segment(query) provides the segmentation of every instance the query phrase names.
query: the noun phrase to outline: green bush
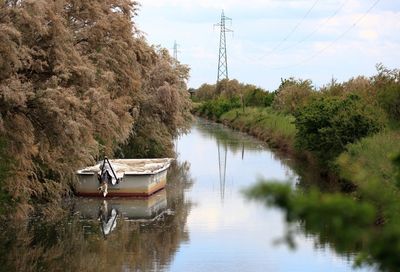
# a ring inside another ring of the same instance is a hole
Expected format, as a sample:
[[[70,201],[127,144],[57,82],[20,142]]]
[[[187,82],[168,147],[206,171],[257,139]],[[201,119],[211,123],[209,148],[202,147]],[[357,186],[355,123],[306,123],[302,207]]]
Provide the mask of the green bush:
[[[400,150],[400,133],[396,131],[385,130],[377,134],[367,137],[366,137],[355,143],[347,145],[346,150],[335,160],[340,174],[340,177],[349,180],[358,185],[366,182],[366,180],[376,180],[387,186],[396,184],[395,173],[395,168],[391,160]]]
[[[396,171],[397,186],[400,187],[400,153],[399,155],[395,157],[394,162],[395,167]]]
[[[379,109],[365,103],[357,95],[351,95],[345,98],[322,97],[313,101],[309,104],[295,113],[295,125],[298,131],[296,135],[296,145],[298,148],[308,150],[316,154],[322,164],[326,164],[331,161],[344,151],[347,144],[353,143],[359,139],[377,132],[383,128],[383,115]]]
[[[274,93],[267,92],[259,88],[254,88],[256,89],[247,90],[244,95],[244,102],[246,106],[255,107],[267,107],[271,106],[274,99]]]
[[[211,119],[218,119],[222,116],[221,115],[235,108],[237,108],[241,107],[241,103],[239,97],[235,97],[231,99],[220,98],[213,100],[207,101],[203,103],[198,107],[197,112],[202,116],[204,116]]]
[[[383,108],[387,113],[391,119],[399,121],[400,119],[400,84],[398,83],[392,82],[394,83],[389,84],[380,90],[378,94],[378,100],[381,105]]]

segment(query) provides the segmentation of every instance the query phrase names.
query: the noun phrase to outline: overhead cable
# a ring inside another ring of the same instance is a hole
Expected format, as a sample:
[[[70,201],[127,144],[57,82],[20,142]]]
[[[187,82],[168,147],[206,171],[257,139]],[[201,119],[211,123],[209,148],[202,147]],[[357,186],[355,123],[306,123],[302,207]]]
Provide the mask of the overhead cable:
[[[335,17],[336,17],[338,13],[342,10],[347,3],[348,1],[346,0],[342,2],[342,3],[339,7],[339,8],[334,11],[330,17],[325,20],[320,24],[310,33],[306,36],[301,39],[297,42],[293,44],[288,46],[281,49],[281,51],[285,51],[294,47],[300,44],[301,44],[312,37],[315,34],[325,25],[329,22]]]
[[[321,0],[316,0],[310,8],[298,23],[292,29],[284,38],[284,39],[279,42],[272,50],[267,53],[264,57],[268,56],[274,52],[282,46],[293,34],[299,27],[303,22],[309,15],[315,7],[320,1]]]
[[[310,61],[324,52],[331,47],[346,35],[355,27],[359,24],[358,23],[364,19],[378,4],[381,0],[376,0],[367,10],[364,14],[359,17],[359,18],[334,40],[329,44],[309,57],[295,64],[288,66],[271,68],[274,69],[286,69],[296,67],[301,65]]]

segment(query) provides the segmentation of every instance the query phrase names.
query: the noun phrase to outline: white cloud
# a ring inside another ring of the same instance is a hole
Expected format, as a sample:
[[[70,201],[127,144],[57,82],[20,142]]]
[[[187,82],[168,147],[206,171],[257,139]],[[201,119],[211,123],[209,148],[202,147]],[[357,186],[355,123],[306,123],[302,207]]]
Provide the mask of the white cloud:
[[[360,38],[367,40],[375,41],[378,40],[379,36],[379,33],[373,30],[362,30],[359,32]]]

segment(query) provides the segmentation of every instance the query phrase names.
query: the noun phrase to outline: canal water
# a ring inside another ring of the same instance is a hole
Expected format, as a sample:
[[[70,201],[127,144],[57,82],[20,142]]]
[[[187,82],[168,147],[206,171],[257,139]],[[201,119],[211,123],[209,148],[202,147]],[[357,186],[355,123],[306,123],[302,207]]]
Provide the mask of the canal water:
[[[302,230],[301,223],[287,226],[284,215],[280,210],[246,198],[243,191],[261,180],[287,182],[296,187],[306,185],[311,175],[305,175],[295,162],[286,157],[270,151],[265,144],[253,138],[213,123],[198,119],[194,123],[190,133],[179,138],[176,143],[178,157],[169,174],[167,188],[149,198],[137,199],[122,199],[80,198],[66,202],[67,215],[51,220],[36,218],[29,222],[2,229],[0,247],[1,251],[0,262],[1,271],[213,271],[373,271],[372,267],[355,270],[353,264],[354,258],[351,252],[339,256],[328,243],[321,244],[321,238],[306,234]],[[292,232],[295,248],[288,246],[287,232]]]

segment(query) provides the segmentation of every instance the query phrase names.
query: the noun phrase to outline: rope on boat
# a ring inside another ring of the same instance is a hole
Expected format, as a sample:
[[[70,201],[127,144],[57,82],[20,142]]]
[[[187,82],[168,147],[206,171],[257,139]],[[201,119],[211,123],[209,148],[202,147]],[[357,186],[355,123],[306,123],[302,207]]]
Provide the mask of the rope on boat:
[[[105,165],[107,162],[109,166],[109,168],[110,168],[113,175],[116,181],[116,183],[117,185],[120,181],[119,177],[118,179],[117,177],[113,167],[112,166],[108,158],[106,156],[103,161],[103,163],[101,169],[101,176],[102,176],[104,171]]]

